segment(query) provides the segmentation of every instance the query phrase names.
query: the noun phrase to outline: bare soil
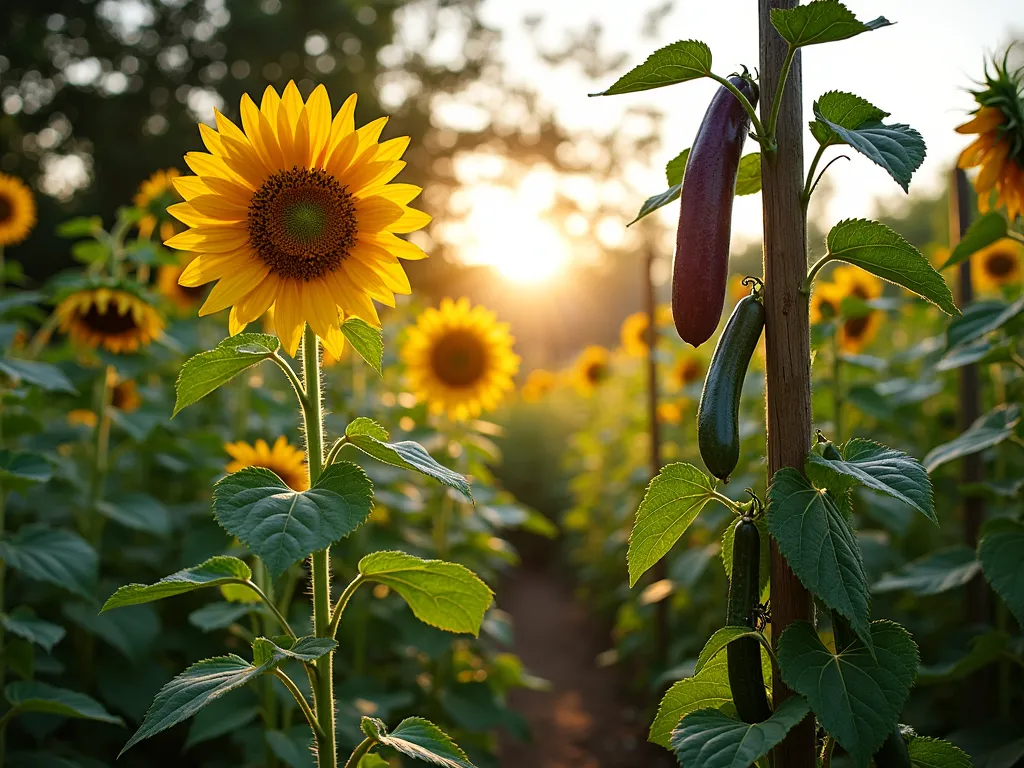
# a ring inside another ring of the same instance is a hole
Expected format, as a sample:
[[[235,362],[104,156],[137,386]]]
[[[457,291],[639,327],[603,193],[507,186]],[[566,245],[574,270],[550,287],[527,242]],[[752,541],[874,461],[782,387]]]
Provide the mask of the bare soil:
[[[501,746],[502,768],[660,768],[675,765],[668,753],[646,741],[647,725],[644,713],[626,701],[621,669],[597,667],[594,659],[611,645],[605,633],[574,598],[569,583],[549,569],[526,563],[504,583],[502,607],[512,615],[515,634],[514,652],[521,657],[530,672],[551,682],[552,690],[544,692],[517,690],[510,695],[510,706],[528,719],[534,738],[529,744],[504,736]]]

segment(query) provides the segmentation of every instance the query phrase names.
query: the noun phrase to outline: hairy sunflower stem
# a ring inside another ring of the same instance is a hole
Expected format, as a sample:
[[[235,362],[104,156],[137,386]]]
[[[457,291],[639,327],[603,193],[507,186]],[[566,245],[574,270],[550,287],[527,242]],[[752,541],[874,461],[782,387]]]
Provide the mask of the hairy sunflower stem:
[[[247,586],[256,593],[261,600],[268,608],[276,621],[293,640],[297,639],[297,635],[277,606],[274,602],[257,583],[251,580],[238,579],[233,582]]]
[[[801,289],[801,293],[806,296],[810,297],[811,288],[813,281],[817,274],[827,263],[833,259],[832,254],[826,253],[810,268]]]
[[[789,73],[798,49],[791,45],[783,61],[767,124],[767,137],[772,146],[775,147],[775,135],[778,118],[783,96]]]
[[[336,636],[342,615],[346,606],[360,585],[365,581],[364,577],[360,574],[348,585],[339,598],[335,605],[332,616],[330,634],[332,638]]]
[[[285,358],[281,355],[280,351],[275,351],[271,358],[285,374],[292,386],[304,412],[306,411],[308,404],[307,394],[305,389],[297,374]]]
[[[373,738],[367,737],[355,748],[346,762],[344,768],[357,768],[361,760],[375,744]]]
[[[288,675],[279,668],[274,669],[275,676],[282,681],[287,689],[291,694],[306,718],[307,721],[317,737],[318,743],[321,743],[321,739],[323,732],[316,716],[305,697]]]
[[[312,328],[307,325],[304,330],[302,360],[304,400],[302,406],[304,421],[310,487],[314,486],[323,471],[324,445],[319,340]],[[337,758],[333,682],[333,653],[329,653],[315,661],[316,673],[314,693],[317,720],[321,730],[317,737],[317,754],[318,768],[337,768]],[[316,637],[331,637],[330,547],[311,554],[314,632]]]

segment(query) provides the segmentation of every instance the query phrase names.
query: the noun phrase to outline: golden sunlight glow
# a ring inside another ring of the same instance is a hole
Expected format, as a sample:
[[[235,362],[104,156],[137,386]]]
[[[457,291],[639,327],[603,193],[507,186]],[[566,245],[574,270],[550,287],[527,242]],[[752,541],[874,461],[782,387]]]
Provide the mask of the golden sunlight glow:
[[[466,211],[464,221],[455,233],[460,252],[466,263],[492,266],[504,277],[517,283],[534,284],[552,279],[564,270],[570,259],[570,245],[554,224],[543,216],[548,203],[544,195],[536,195],[530,185],[524,185],[517,190],[490,184],[479,184],[467,190]]]

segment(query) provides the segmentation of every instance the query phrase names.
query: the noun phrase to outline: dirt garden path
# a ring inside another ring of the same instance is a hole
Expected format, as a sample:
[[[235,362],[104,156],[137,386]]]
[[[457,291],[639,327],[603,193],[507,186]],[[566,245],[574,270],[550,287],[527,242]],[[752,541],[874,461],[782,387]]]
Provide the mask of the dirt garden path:
[[[525,744],[503,736],[501,752],[503,768],[660,768],[673,765],[667,752],[646,742],[647,725],[642,712],[624,701],[619,669],[595,667],[595,657],[609,647],[603,633],[574,599],[569,585],[560,577],[540,566],[522,565],[504,585],[502,607],[512,615],[515,634],[515,650],[530,672],[551,682],[553,689],[547,692],[516,690],[510,696],[510,705],[525,716],[534,734],[534,743]]]

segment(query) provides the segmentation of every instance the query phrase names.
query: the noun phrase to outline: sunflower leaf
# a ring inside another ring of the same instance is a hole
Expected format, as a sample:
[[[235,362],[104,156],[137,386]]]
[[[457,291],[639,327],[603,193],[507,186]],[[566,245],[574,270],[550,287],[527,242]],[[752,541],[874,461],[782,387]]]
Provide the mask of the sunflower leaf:
[[[58,391],[77,395],[77,391],[70,381],[58,367],[47,363],[13,358],[0,358],[0,372],[9,377],[16,384],[23,381],[47,391]]]
[[[381,376],[384,346],[382,330],[371,325],[356,317],[349,317],[341,326],[341,331],[362,359],[374,369]]]
[[[973,222],[954,249],[947,260],[939,269],[943,270],[958,264],[969,258],[976,252],[1005,237],[1007,233],[1007,221],[1001,213],[991,212],[982,216]]]
[[[476,768],[463,751],[446,733],[429,721],[419,717],[409,717],[404,720],[389,734],[384,722],[378,719],[364,716],[361,721],[361,731],[379,744],[391,747],[401,753],[420,761],[447,768]]]
[[[189,592],[199,588],[233,584],[251,579],[251,571],[244,561],[230,556],[216,556],[198,565],[184,569],[164,578],[153,584],[128,584],[117,589],[107,600],[101,608],[101,612],[119,607],[149,602]]]
[[[445,467],[432,458],[423,446],[413,441],[403,441],[395,443],[388,443],[388,433],[380,424],[366,417],[360,417],[351,422],[346,429],[345,436],[348,443],[381,462],[401,468],[416,471],[460,492],[468,501],[474,502],[469,482],[465,477]]]
[[[176,400],[172,417],[186,407],[195,403],[229,381],[243,371],[273,356],[280,346],[279,339],[274,335],[255,333],[242,333],[223,340],[214,349],[194,355],[183,365],[176,384]]]
[[[705,43],[693,40],[675,42],[655,51],[641,64],[635,67],[620,78],[612,86],[601,92],[589,94],[593,96],[622,94],[658,88],[708,76],[711,74],[712,56],[710,49]]]
[[[883,16],[867,22],[859,21],[847,7],[837,0],[813,0],[812,2],[789,9],[773,9],[770,16],[772,24],[783,38],[793,47],[799,47],[842,40],[892,24]]]

